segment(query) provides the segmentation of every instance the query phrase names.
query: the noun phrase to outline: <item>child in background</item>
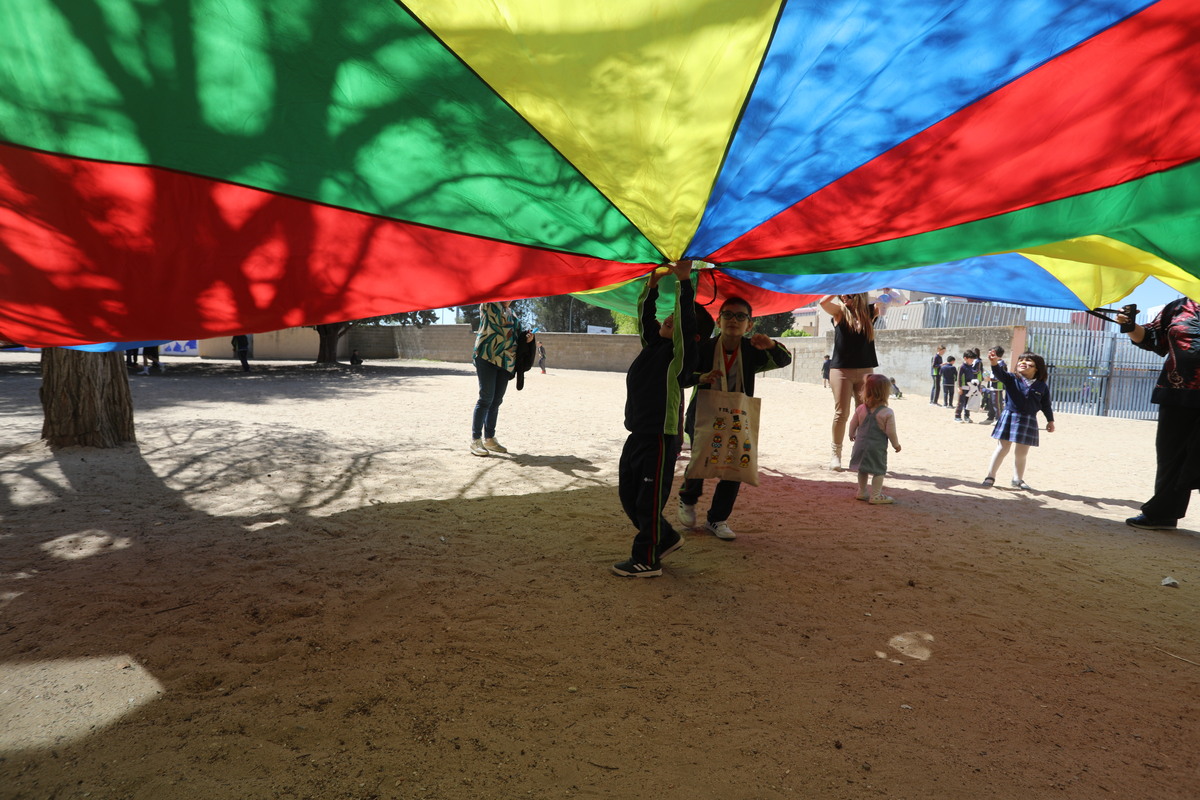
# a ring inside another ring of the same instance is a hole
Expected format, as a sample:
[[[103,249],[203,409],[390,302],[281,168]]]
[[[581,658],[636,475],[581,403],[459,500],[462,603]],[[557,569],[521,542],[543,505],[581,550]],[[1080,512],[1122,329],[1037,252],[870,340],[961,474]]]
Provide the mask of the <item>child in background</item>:
[[[867,501],[872,504],[891,504],[895,499],[882,493],[883,479],[887,469],[887,446],[889,439],[897,454],[902,449],[897,437],[894,412],[887,406],[891,384],[886,375],[872,374],[866,377],[862,391],[862,401],[855,411],[850,427],[853,446],[848,469],[857,471],[859,488],[855,499]],[[871,491],[868,496],[867,485],[868,474],[871,476]]]
[[[930,399],[930,405],[939,405],[938,400],[940,392],[941,378],[941,369],[943,362],[943,355],[946,349],[945,345],[939,345],[936,350],[935,355],[931,361],[931,367],[932,387]]]
[[[1048,371],[1042,356],[1029,352],[1022,353],[1016,361],[1016,377],[1005,370],[996,351],[992,350],[988,354],[993,373],[1005,386],[1008,396],[992,434],[999,443],[992,456],[987,476],[981,484],[986,487],[994,486],[996,471],[1015,442],[1014,477],[1011,485],[1015,488],[1028,491],[1033,490],[1023,479],[1029,447],[1040,444],[1036,414],[1040,409],[1047,419],[1046,431],[1051,434],[1055,429],[1049,389],[1047,383]]]
[[[967,406],[968,398],[972,391],[972,381],[977,381],[980,376],[981,369],[978,350],[966,350],[963,355],[964,364],[959,368],[958,377],[959,395],[954,418],[956,422],[961,422],[971,423],[970,412]]]
[[[949,356],[940,368],[943,394],[943,405],[948,408],[952,405],[954,386],[957,380],[958,372],[955,362],[955,356]]]
[[[986,423],[994,423],[996,418],[1003,406],[1003,387],[993,369],[989,382],[990,393],[987,398],[990,402]],[[994,352],[998,359],[998,366],[1004,371],[1008,371],[1008,366],[1003,357],[1006,349],[998,344],[990,350],[989,355]]]

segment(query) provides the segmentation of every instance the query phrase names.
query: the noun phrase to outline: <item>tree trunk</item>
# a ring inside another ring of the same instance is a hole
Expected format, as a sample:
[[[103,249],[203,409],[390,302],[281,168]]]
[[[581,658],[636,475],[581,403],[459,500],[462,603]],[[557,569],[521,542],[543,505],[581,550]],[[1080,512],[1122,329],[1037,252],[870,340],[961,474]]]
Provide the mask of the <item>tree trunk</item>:
[[[346,323],[337,323],[335,324],[324,324],[314,326],[319,336],[319,347],[317,363],[337,364],[337,349],[339,340],[351,326]]]
[[[51,448],[75,446],[110,448],[135,441],[132,401],[123,353],[119,351],[99,353],[53,348],[42,350],[42,381],[40,396],[44,412],[42,436]]]

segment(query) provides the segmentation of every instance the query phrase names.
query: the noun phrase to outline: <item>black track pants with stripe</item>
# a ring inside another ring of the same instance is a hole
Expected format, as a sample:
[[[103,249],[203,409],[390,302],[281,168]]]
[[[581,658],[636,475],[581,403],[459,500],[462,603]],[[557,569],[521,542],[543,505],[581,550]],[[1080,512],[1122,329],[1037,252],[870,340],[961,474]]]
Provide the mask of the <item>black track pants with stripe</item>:
[[[631,556],[634,560],[648,564],[657,564],[656,554],[659,543],[665,539],[673,539],[674,530],[663,516],[663,510],[672,490],[676,462],[681,448],[680,436],[631,433],[627,438],[619,462],[619,494],[623,509],[638,530],[634,540]]]

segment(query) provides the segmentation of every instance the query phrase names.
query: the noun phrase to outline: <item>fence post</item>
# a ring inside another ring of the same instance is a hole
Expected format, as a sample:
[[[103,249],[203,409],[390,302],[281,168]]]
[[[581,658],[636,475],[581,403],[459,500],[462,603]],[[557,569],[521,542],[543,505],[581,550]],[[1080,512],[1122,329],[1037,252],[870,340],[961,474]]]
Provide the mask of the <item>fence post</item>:
[[[1113,368],[1115,361],[1115,354],[1117,338],[1115,334],[1108,337],[1105,359],[1103,363],[1107,364],[1107,368],[1100,399],[1097,400],[1100,405],[1098,412],[1098,416],[1108,416],[1110,405],[1110,396],[1109,391]]]
[[[1028,344],[1028,328],[1024,325],[1014,325],[1012,337],[1012,351],[1010,356],[1013,360],[1014,366],[1016,357],[1027,350]]]

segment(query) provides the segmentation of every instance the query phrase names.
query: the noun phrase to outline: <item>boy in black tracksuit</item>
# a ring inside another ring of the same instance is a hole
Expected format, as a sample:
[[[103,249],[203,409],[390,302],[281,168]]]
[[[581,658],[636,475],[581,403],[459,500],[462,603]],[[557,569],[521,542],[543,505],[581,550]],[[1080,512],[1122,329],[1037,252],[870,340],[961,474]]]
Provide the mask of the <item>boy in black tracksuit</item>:
[[[674,313],[660,324],[655,319],[659,275],[657,270],[649,276],[639,301],[639,333],[643,348],[628,369],[625,426],[629,432],[619,462],[619,495],[624,511],[637,528],[630,559],[612,565],[612,573],[624,577],[654,577],[662,574],[660,559],[683,545],[682,537],[661,514],[672,489],[676,462],[681,448],[683,389],[695,383],[697,348],[697,315],[702,314],[701,325],[707,319],[705,336],[711,334],[712,321],[705,310],[695,308],[690,261],[684,260],[669,266],[679,283]]]

